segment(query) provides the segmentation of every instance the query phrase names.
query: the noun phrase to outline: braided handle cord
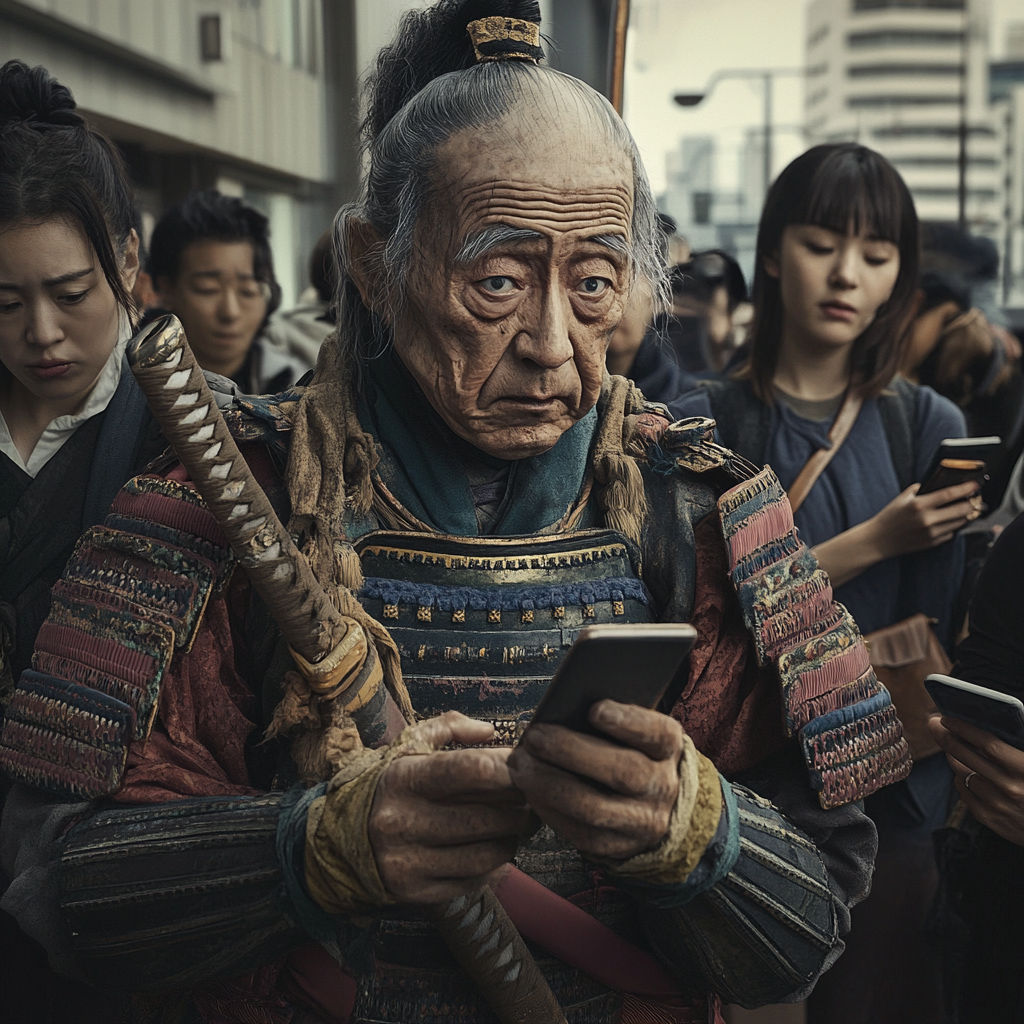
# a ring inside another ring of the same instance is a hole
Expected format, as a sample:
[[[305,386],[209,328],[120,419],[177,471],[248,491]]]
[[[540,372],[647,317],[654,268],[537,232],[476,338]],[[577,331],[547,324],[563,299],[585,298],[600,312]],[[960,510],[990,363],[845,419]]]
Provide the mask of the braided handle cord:
[[[164,316],[129,342],[127,353],[131,368],[161,429],[175,451],[277,623],[310,686],[333,697],[358,677],[370,647],[360,624],[338,613],[273,509],[237,447],[175,316]],[[565,1024],[565,1019],[550,988],[511,921],[491,891],[488,887],[468,897],[459,897],[445,905],[427,908],[460,965],[467,971],[503,1024]]]
[[[289,646],[314,670],[314,675],[331,674],[345,662],[357,661],[348,669],[361,667],[368,647],[361,626],[337,612],[273,509],[237,447],[175,316],[169,315],[158,319],[149,330],[135,337],[128,347],[128,361],[159,425],[221,528],[255,588],[270,608]]]
[[[566,1019],[557,1000],[519,933],[491,889],[485,887],[468,895],[457,897],[446,904],[423,908],[426,914],[438,929],[461,966],[473,979],[481,993],[503,1024],[566,1024]]]

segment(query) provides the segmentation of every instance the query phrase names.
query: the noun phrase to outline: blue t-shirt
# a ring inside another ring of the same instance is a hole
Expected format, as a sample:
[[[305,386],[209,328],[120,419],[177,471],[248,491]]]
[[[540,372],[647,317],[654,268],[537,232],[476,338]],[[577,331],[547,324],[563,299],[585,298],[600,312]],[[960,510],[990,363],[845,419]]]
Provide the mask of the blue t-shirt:
[[[870,519],[901,492],[877,400],[866,400],[849,436],[814,485],[794,518],[802,539],[812,547]],[[948,648],[953,640],[951,615],[963,572],[963,543],[959,538],[937,548],[879,562],[835,590],[835,598],[845,604],[865,634],[920,612],[938,620],[937,633]],[[788,490],[813,452],[825,444],[832,420],[817,422],[802,417],[780,401],[774,402],[764,458]],[[951,402],[924,385],[917,392],[914,438],[914,479],[922,480],[942,439],[967,435],[963,413]],[[676,417],[713,416],[707,392],[698,389],[672,403],[672,412]]]

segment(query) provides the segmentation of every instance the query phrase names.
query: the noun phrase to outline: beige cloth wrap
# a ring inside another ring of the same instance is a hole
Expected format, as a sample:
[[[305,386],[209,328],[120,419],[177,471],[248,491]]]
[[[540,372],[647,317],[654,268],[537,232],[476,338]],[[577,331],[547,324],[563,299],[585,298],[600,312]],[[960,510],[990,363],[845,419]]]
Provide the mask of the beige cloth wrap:
[[[403,756],[434,753],[435,747],[420,736],[414,727],[408,727],[384,750],[369,750],[356,744],[343,765],[330,781],[326,794],[313,802],[307,814],[305,853],[305,882],[311,897],[327,912],[333,914],[364,913],[395,902],[380,879],[368,834],[368,823],[377,784],[392,762]]]
[[[723,805],[720,777],[713,763],[698,751],[687,735],[679,767],[680,784],[678,798],[671,817],[668,834],[658,847],[623,861],[604,860],[594,857],[588,858],[606,866],[616,874],[629,876],[653,884],[678,884],[683,883],[698,864],[718,827]]]

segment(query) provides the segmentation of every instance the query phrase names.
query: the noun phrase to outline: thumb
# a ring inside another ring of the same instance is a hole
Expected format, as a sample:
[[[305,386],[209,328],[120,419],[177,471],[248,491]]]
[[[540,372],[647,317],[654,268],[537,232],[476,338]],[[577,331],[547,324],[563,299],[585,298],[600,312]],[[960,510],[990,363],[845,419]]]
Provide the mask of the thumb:
[[[488,722],[474,720],[456,711],[449,711],[439,716],[419,723],[410,729],[417,740],[421,740],[437,751],[452,742],[467,745],[477,745],[488,742],[494,738],[494,727]]]

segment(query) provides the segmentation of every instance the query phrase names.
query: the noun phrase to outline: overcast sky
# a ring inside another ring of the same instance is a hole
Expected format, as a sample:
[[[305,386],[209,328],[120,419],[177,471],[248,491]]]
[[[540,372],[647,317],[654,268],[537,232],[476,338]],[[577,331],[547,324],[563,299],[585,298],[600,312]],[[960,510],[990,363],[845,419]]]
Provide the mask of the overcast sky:
[[[763,124],[761,84],[756,81],[723,81],[698,108],[680,108],[671,101],[673,91],[700,92],[713,72],[726,68],[796,67],[802,65],[806,0],[632,0],[630,37],[628,41],[625,116],[641,150],[656,193],[664,190],[666,155],[684,134],[711,134],[718,142],[717,184],[724,189],[737,187],[737,155],[745,128]],[[777,78],[774,92],[775,172],[805,148],[801,135],[793,130],[803,119],[803,85],[799,78]],[[990,33],[994,58],[1002,57],[1006,23],[1024,19],[1024,4],[1019,0],[990,0]]]

